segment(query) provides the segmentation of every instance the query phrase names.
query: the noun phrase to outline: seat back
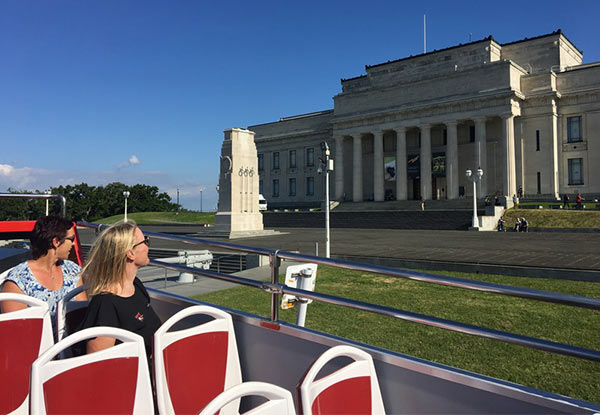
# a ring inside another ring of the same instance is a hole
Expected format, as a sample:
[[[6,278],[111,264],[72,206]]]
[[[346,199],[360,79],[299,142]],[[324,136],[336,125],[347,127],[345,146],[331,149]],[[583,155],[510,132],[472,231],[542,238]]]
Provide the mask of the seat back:
[[[48,413],[124,414],[152,414],[154,410],[153,398],[143,337],[125,330],[111,327],[93,327],[68,336],[49,349],[33,363],[31,373],[31,415],[44,415]],[[60,360],[52,360],[63,350],[79,342],[97,337],[112,337],[123,343],[88,355]]]
[[[329,349],[316,360],[307,372],[299,388],[300,398],[303,414],[307,415],[316,414],[341,414],[354,413],[383,415],[385,412],[375,369],[372,358],[368,353],[354,347],[342,345]],[[330,374],[315,381],[316,376],[327,363],[338,357],[347,357],[355,361]]]
[[[269,400],[268,401],[246,412],[245,415],[295,415],[295,409],[292,394],[287,390],[272,384],[261,382],[245,382],[232,387],[223,392],[208,404],[200,413],[200,415],[215,415],[230,402],[240,399],[245,396],[260,396]]]
[[[88,305],[88,301],[71,301],[84,290],[84,286],[81,285],[68,292],[57,304],[56,325],[57,340],[59,341],[73,332],[73,327],[78,325],[75,323],[83,321],[85,309]]]
[[[197,413],[224,390],[241,383],[241,372],[235,334],[231,317],[228,313],[209,306],[191,306],[180,311],[167,320],[154,334],[154,369],[158,408],[160,414],[187,413]],[[186,329],[169,332],[172,326],[185,318],[201,315],[211,316],[213,320]],[[239,399],[224,407],[221,415],[238,414]]]
[[[4,281],[7,277],[10,272],[15,267],[12,267],[7,269],[1,273],[0,274],[0,287]]]
[[[31,365],[39,355],[53,345],[53,336],[48,306],[46,302],[23,294],[0,293],[0,301],[17,301],[30,306],[24,309],[12,312],[0,314],[0,413],[27,414],[29,409],[28,402],[30,385],[29,380]]]

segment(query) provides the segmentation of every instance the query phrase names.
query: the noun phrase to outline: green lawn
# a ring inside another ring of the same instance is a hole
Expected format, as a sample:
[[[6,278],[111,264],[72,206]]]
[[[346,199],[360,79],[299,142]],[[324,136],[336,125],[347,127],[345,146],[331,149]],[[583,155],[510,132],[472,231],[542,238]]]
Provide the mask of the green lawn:
[[[164,224],[214,224],[215,220],[215,212],[208,212],[202,213],[198,212],[184,211],[182,212],[148,212],[128,213],[128,219],[132,219],[141,225]],[[95,221],[96,223],[105,224],[111,224],[121,220],[123,220],[123,215],[117,215]]]
[[[600,365],[589,361],[552,354],[376,315],[314,302],[308,308],[306,326],[311,328],[385,348],[518,383],[593,402],[600,403]],[[599,315],[596,311],[477,292],[321,266],[318,273],[317,290],[321,292],[400,309],[593,349],[600,350]],[[595,283],[475,274],[445,273],[459,277],[600,298],[600,284]],[[269,314],[269,294],[251,288],[240,287],[195,297],[201,300],[265,316]],[[280,311],[280,319],[295,323],[295,310]]]
[[[555,210],[553,209],[517,209],[513,208],[506,211],[504,217],[508,228],[512,227],[517,217],[526,217],[530,227],[543,228],[600,228],[600,211]]]

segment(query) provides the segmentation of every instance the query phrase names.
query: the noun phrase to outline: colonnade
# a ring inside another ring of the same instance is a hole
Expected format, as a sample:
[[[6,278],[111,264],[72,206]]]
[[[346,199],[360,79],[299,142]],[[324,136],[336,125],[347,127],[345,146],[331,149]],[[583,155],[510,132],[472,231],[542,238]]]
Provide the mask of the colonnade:
[[[420,129],[420,161],[421,195],[425,200],[430,200],[432,196],[432,162],[431,131],[433,126],[438,124],[426,124],[418,126],[402,126],[395,128],[378,129],[335,136],[335,198],[340,201],[349,190],[344,181],[344,139],[351,139],[353,144],[352,171],[352,202],[363,202],[363,158],[362,145],[363,135],[373,134],[373,196],[375,201],[384,201],[385,194],[384,179],[384,158],[383,137],[385,131],[394,131],[396,135],[396,200],[406,200],[408,196],[407,155],[406,137],[408,129],[416,128]],[[514,130],[514,114],[502,116],[502,130],[500,144],[502,162],[500,167],[502,175],[502,192],[504,196],[511,196],[516,193],[516,176]],[[453,120],[443,123],[447,131],[445,148],[446,160],[445,166],[447,195],[448,200],[459,198],[459,175],[461,171],[458,164],[458,121]],[[475,131],[475,158],[469,167],[480,167],[485,171],[479,187],[480,196],[488,194],[488,176],[486,122],[486,116],[473,119]]]

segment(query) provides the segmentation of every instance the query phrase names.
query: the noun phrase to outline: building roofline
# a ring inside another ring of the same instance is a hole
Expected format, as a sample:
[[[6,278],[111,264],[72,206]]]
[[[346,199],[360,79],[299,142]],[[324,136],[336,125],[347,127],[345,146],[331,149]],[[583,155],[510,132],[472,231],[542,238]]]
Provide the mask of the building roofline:
[[[501,46],[507,46],[523,42],[540,39],[543,38],[558,35],[562,35],[577,51],[583,55],[583,51],[580,50],[574,43],[569,40],[560,28],[555,31],[550,33],[549,33],[537,36],[530,38],[525,37],[525,38],[515,41],[501,44]]]
[[[286,117],[279,118],[279,120],[275,121],[257,124],[252,125],[247,127],[247,129],[254,127],[266,125],[279,123],[280,122],[312,117],[329,114],[334,112],[333,108],[328,110],[325,110],[302,114]]]
[[[341,78],[341,82],[351,81],[354,80],[362,78],[366,78],[367,76],[365,73],[364,75],[360,75],[355,77],[347,78]]]
[[[407,57],[402,58],[381,63],[373,65],[365,65],[365,70],[393,63],[395,63],[407,60],[425,56],[458,48],[475,44],[486,41],[493,41],[497,43],[493,37],[490,34],[488,37],[478,40],[464,44],[460,43],[456,45],[447,48],[436,50],[432,50],[432,51],[416,55],[411,55]]]

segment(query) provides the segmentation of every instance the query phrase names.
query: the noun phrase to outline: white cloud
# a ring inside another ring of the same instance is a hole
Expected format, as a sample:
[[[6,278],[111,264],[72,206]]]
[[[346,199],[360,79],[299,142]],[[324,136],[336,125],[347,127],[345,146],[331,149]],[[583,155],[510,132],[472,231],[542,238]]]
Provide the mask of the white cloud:
[[[136,155],[132,155],[127,161],[122,162],[117,165],[117,169],[121,169],[127,167],[135,165],[139,165],[141,162],[137,156]]]

